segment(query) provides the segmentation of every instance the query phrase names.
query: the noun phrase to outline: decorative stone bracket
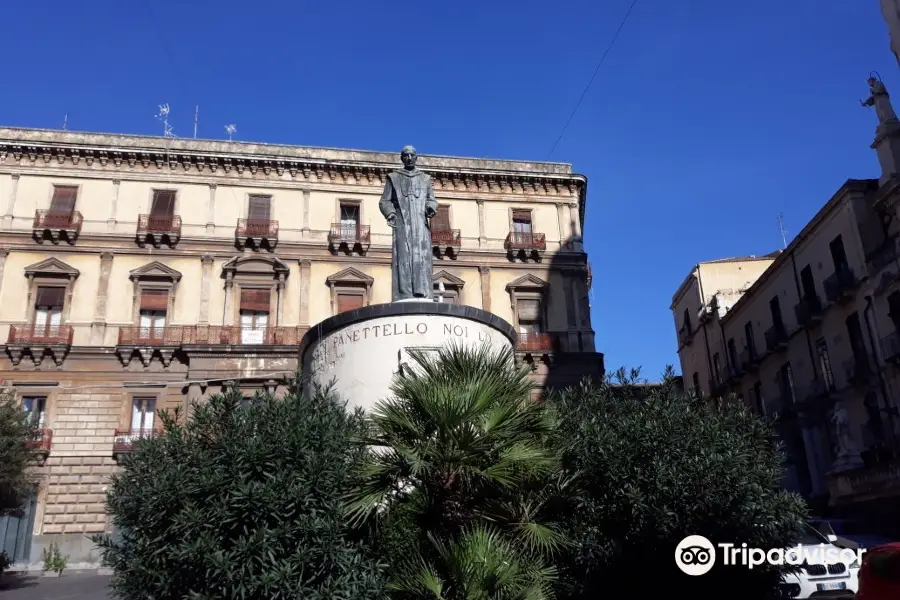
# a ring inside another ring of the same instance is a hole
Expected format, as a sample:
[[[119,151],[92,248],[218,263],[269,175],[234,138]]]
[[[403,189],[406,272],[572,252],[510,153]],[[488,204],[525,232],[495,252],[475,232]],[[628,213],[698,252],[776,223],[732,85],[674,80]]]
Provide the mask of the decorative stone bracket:
[[[14,368],[18,368],[23,358],[26,354],[30,355],[35,367],[40,367],[46,355],[49,355],[54,362],[56,367],[60,369],[71,347],[67,344],[58,344],[35,346],[31,346],[15,344],[8,344],[7,350]]]
[[[165,369],[170,367],[176,348],[162,348],[151,346],[120,346],[115,349],[123,367],[128,367],[132,361],[135,355],[137,355],[144,368],[148,369],[153,358],[154,354],[158,354]]]

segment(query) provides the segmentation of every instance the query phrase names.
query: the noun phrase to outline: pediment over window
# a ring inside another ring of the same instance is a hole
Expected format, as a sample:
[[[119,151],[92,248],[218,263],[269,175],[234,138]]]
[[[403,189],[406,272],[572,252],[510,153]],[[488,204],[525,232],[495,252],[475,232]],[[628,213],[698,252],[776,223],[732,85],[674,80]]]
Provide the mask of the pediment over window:
[[[326,284],[332,287],[336,285],[363,285],[370,288],[375,279],[353,267],[348,267],[326,278]]]
[[[25,268],[25,273],[26,277],[32,278],[36,276],[41,277],[48,277],[63,278],[73,280],[77,278],[81,273],[73,267],[54,257],[52,257],[31,265]]]
[[[516,290],[524,290],[528,289],[535,290],[543,290],[548,287],[548,283],[536,276],[530,273],[528,273],[507,284],[506,289],[509,292]]]
[[[460,278],[444,270],[442,270],[433,274],[433,281],[435,284],[443,282],[446,287],[455,287],[460,288],[464,286],[465,282]]]
[[[154,261],[129,272],[129,278],[134,281],[137,280],[162,280],[177,283],[183,275],[178,271],[158,261]]]
[[[242,256],[236,257],[223,265],[222,270],[225,277],[237,275],[262,276],[267,276],[279,279],[285,279],[289,273],[289,268],[284,262],[272,256],[250,255],[252,256]]]

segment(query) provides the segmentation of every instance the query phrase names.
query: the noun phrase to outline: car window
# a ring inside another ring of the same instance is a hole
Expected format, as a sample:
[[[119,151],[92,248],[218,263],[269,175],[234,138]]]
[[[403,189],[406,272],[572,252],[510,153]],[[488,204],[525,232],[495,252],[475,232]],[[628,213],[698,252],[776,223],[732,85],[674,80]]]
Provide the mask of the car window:
[[[804,523],[800,528],[798,537],[794,543],[808,545],[829,544],[828,539],[811,526],[808,524]]]

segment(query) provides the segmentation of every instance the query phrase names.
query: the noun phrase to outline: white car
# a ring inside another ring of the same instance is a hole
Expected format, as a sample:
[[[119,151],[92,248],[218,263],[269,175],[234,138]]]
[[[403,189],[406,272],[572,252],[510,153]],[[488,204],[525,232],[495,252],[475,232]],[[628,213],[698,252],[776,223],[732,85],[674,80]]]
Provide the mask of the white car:
[[[836,546],[812,527],[804,526],[802,536],[795,542],[805,553],[805,563],[793,572],[785,574],[780,585],[781,591],[785,598],[806,599],[827,598],[831,600],[853,599],[858,589],[859,562],[848,556],[849,552],[840,553],[842,549]],[[834,557],[830,565],[825,558]]]

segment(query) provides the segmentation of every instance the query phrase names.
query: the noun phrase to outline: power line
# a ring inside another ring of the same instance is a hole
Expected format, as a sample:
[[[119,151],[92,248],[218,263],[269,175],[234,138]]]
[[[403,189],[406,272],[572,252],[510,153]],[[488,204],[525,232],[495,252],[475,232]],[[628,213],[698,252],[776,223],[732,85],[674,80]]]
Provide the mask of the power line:
[[[610,43],[601,57],[592,75],[584,89],[580,97],[548,154],[548,159],[550,158],[561,140],[569,125],[585,97],[596,76],[605,60],[618,38],[638,0],[633,0],[617,29]]]

